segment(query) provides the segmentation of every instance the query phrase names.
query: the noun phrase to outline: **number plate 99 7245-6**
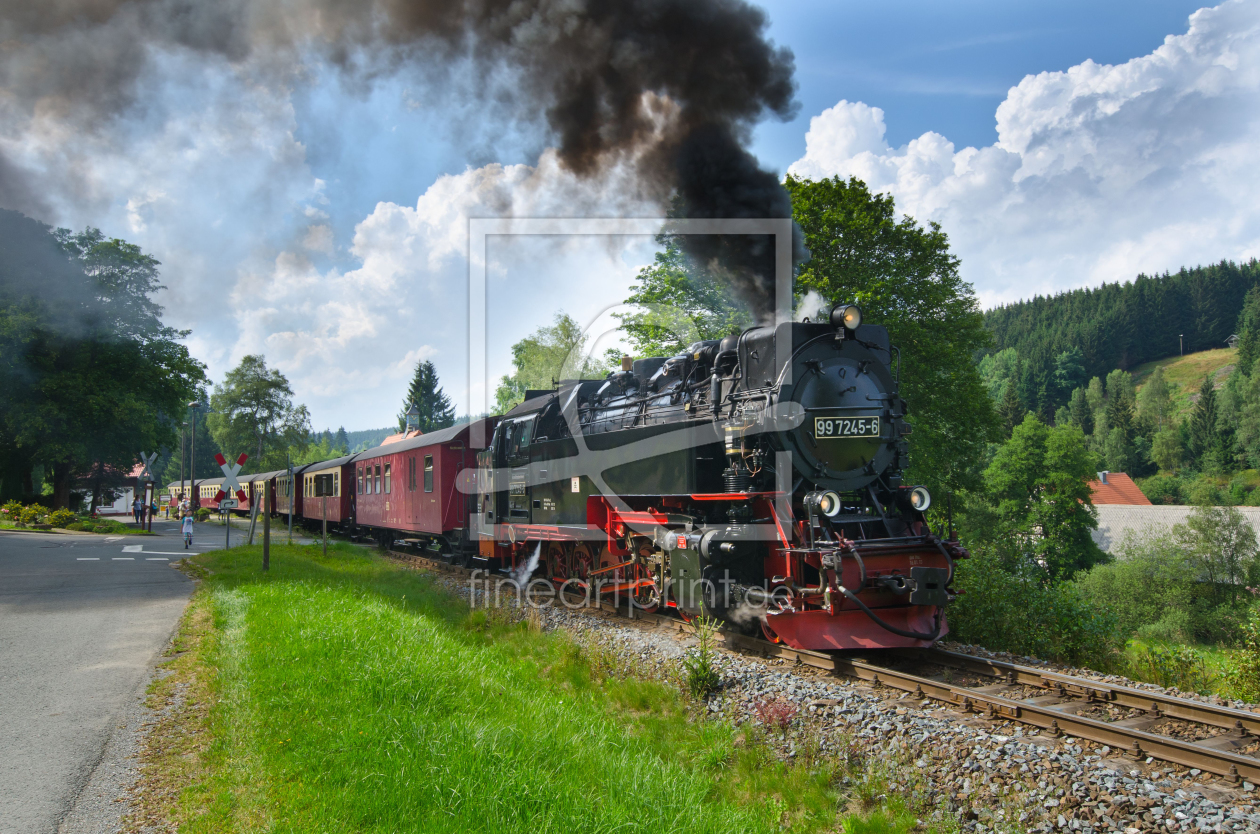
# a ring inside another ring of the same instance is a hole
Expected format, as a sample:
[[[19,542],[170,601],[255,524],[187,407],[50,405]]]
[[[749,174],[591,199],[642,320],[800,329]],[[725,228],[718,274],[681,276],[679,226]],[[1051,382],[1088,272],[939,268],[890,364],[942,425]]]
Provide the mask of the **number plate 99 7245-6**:
[[[862,417],[814,417],[814,436],[819,439],[832,438],[876,438],[881,435],[880,418],[876,416],[866,416]]]

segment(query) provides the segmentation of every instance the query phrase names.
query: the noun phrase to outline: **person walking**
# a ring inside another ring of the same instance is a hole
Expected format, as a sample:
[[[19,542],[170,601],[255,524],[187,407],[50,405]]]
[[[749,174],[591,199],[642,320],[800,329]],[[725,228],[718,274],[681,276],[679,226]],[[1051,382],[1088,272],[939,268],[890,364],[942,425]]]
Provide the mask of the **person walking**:
[[[185,550],[189,549],[192,543],[193,529],[193,518],[191,514],[186,514],[181,523]]]
[[[134,521],[138,523],[141,519],[140,518],[144,505],[142,499],[136,497],[133,501],[132,508]]]

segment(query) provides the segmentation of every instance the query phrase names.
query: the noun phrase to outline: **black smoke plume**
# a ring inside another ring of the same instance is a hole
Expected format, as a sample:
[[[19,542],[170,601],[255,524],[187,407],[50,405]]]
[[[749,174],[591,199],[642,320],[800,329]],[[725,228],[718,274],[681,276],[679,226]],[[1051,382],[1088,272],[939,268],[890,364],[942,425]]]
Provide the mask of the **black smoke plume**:
[[[196,53],[239,66],[261,67],[289,84],[310,60],[322,57],[362,80],[397,71],[416,71],[438,84],[455,69],[474,71],[488,101],[509,102],[521,119],[544,118],[565,166],[586,177],[619,163],[634,164],[644,195],[696,218],[789,218],[791,205],[775,174],[760,167],[747,148],[754,124],[767,117],[790,118],[795,111],[792,53],[767,40],[765,13],[741,0],[190,0],[2,0],[0,8],[0,81],[7,96],[0,113],[10,125],[50,113],[90,131],[145,108],[142,78],[157,52]],[[773,313],[773,241],[753,236],[693,236],[684,243],[695,260],[723,278],[760,319]],[[0,165],[0,197],[38,204],[39,189],[20,182],[12,165]],[[503,77],[511,77],[511,91],[502,88]]]

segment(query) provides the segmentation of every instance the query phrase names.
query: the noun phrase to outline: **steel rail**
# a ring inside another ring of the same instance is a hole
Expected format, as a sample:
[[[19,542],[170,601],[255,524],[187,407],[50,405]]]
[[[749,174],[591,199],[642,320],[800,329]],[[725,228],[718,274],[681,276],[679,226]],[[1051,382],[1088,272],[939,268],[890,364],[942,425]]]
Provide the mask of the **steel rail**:
[[[1047,699],[1015,700],[988,689],[950,684],[873,663],[865,659],[836,653],[798,649],[722,629],[718,634],[724,645],[736,651],[749,651],[911,693],[915,698],[930,698],[992,720],[1010,720],[1036,727],[1055,737],[1063,734],[1107,745],[1134,759],[1149,757],[1213,773],[1235,783],[1243,779],[1260,784],[1260,759],[1152,733],[1139,728],[1077,715],[1073,710],[1092,704],[1113,704],[1143,711],[1142,723],[1151,723],[1162,718],[1175,718],[1232,730],[1229,734],[1206,740],[1234,745],[1260,731],[1260,716],[1241,710],[1184,700],[1171,696],[939,649],[900,650],[896,655],[989,675],[1010,686],[1023,684],[1053,691],[1052,703],[1043,703]],[[629,615],[630,610],[601,599],[586,606],[690,633],[695,627],[665,614],[639,611]],[[443,572],[469,574],[469,570],[425,557],[388,551],[391,556],[410,562],[419,562]],[[571,601],[585,596],[566,594]]]
[[[1003,678],[1009,683],[1023,684],[1051,690],[1064,689],[1067,694],[1092,700],[1105,701],[1121,706],[1141,710],[1152,715],[1180,719],[1233,730],[1243,728],[1250,734],[1260,735],[1260,714],[1219,705],[1179,698],[1159,692],[1153,692],[975,656],[935,648],[919,651],[923,660]]]

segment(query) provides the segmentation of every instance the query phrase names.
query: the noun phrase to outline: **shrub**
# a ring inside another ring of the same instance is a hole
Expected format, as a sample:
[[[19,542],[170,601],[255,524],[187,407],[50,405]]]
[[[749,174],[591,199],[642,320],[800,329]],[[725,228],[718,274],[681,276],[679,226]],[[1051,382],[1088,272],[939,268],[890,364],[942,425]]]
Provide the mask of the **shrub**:
[[[55,511],[48,516],[48,522],[55,527],[64,528],[75,521],[77,517],[72,511],[63,508]]]
[[[1216,677],[1208,668],[1202,655],[1196,650],[1187,646],[1169,646],[1150,645],[1130,648],[1127,659],[1129,676],[1165,687],[1175,687],[1181,690],[1207,694],[1211,691]]]
[[[964,593],[950,609],[950,622],[957,639],[982,645],[991,650],[1005,651],[1105,670],[1115,667],[1124,642],[1115,615],[1089,600],[1074,582],[1053,582],[1038,565],[993,549],[977,551],[971,558],[959,562],[956,586]]]
[[[44,507],[37,505],[31,505],[22,509],[20,514],[19,519],[23,524],[33,524],[38,523],[40,519],[44,514]]]
[[[195,513],[195,520],[199,522],[203,522],[207,520],[211,514],[211,511],[207,508],[198,508]]]
[[[1184,612],[1177,622],[1182,624],[1188,638],[1190,629],[1189,614],[1194,605],[1197,568],[1169,533],[1148,533],[1141,536],[1129,530],[1117,546],[1115,561],[1097,566],[1077,577],[1075,581],[1083,594],[1093,605],[1110,611],[1116,616],[1118,626],[1125,636],[1132,636],[1141,628],[1161,621],[1171,612]]]
[[[717,621],[711,618],[701,616],[696,622],[697,647],[685,657],[683,662],[687,686],[693,697],[703,697],[717,690],[720,683],[720,677],[713,663],[715,654],[714,645]]]
[[[10,500],[0,507],[0,517],[7,521],[15,522],[19,520],[23,505],[19,502],[15,500]]]
[[[1225,672],[1226,682],[1233,696],[1252,703],[1260,702],[1260,603],[1251,607],[1248,618],[1241,628],[1241,637],[1239,649],[1230,655]]]
[[[1181,479],[1173,475],[1157,475],[1137,481],[1140,489],[1152,503],[1157,504],[1175,505],[1183,503],[1182,498],[1183,485]]]

